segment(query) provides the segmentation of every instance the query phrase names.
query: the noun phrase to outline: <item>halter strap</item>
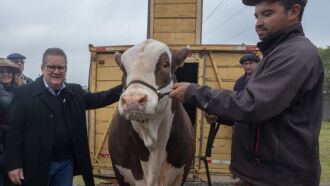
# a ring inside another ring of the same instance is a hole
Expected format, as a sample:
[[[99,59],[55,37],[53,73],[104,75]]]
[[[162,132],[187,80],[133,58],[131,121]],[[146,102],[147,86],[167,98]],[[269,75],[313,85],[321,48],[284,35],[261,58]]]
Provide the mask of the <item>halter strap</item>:
[[[164,93],[161,93],[160,90],[164,88],[170,84],[173,80],[173,77],[170,77],[168,81],[165,83],[161,85],[157,88],[156,88],[153,86],[144,81],[140,80],[135,80],[131,81],[128,85],[124,87],[123,91],[125,91],[130,85],[135,83],[144,85],[145,86],[149,88],[154,91],[157,95],[158,97],[158,101],[166,95],[168,95],[170,92],[169,91]]]

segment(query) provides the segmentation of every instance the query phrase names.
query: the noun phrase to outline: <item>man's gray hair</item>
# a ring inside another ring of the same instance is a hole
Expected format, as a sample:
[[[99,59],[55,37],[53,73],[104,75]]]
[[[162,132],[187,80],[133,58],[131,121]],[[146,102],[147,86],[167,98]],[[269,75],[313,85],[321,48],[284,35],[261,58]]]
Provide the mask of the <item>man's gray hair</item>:
[[[63,56],[65,60],[65,64],[67,64],[67,57],[65,53],[62,49],[58,48],[54,48],[56,47],[52,48],[49,48],[45,51],[43,55],[41,69],[44,69],[46,64],[46,60],[48,55],[52,55]]]

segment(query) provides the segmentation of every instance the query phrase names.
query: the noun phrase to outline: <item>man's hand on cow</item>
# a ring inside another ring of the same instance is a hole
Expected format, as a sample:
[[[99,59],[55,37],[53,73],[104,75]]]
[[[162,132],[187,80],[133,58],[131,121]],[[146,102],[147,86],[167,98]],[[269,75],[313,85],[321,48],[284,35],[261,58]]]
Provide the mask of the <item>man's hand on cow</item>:
[[[179,83],[175,83],[172,88],[172,90],[169,95],[170,97],[179,101],[180,102],[184,102],[185,100],[184,101],[186,91],[188,87],[191,83],[183,82]]]
[[[19,169],[15,169],[8,172],[8,176],[13,183],[15,184],[22,185],[22,180],[24,180],[24,178],[23,169],[21,168],[17,168]]]

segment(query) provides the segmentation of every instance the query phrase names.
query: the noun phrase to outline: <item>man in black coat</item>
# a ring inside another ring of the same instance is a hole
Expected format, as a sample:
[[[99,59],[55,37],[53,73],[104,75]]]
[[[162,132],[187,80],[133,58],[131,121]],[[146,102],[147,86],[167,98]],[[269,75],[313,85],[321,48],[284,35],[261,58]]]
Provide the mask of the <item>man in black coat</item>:
[[[232,145],[230,170],[233,174],[246,182],[253,185],[294,186],[318,186],[320,179],[319,136],[322,120],[322,103],[324,68],[317,48],[305,37],[301,22],[303,13],[307,0],[243,0],[244,5],[255,6],[256,31],[261,41],[257,45],[264,56],[243,90],[238,94],[233,91],[221,89],[212,89],[206,86],[199,86],[195,84],[185,83],[174,84],[170,96],[180,101],[189,102],[206,112],[222,118],[236,121],[232,137]]]
[[[35,82],[19,87],[15,90],[13,99],[9,114],[10,116],[6,144],[8,175],[13,183],[26,186],[72,186],[73,175],[82,175],[86,185],[89,186],[94,186],[88,143],[86,121],[86,109],[94,109],[106,106],[117,101],[122,91],[121,85],[103,92],[95,93],[89,93],[83,90],[79,84],[65,83],[67,68],[67,59],[64,51],[58,48],[49,48],[44,52],[41,68],[42,72],[42,76],[37,78]]]

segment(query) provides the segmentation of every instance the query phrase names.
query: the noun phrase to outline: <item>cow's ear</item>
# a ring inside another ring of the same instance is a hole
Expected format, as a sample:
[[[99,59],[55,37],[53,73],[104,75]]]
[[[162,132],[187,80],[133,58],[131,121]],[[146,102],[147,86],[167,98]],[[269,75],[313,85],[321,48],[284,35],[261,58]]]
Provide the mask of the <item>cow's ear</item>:
[[[172,68],[173,66],[172,70],[176,71],[176,69],[183,66],[184,64],[184,62],[187,57],[189,53],[189,50],[187,46],[186,48],[184,48],[175,52],[174,54],[173,52],[173,59]]]
[[[121,67],[122,66],[121,59],[122,54],[118,52],[116,52],[115,55],[115,60],[118,66]]]

